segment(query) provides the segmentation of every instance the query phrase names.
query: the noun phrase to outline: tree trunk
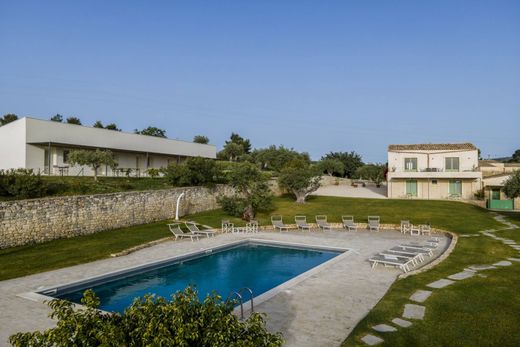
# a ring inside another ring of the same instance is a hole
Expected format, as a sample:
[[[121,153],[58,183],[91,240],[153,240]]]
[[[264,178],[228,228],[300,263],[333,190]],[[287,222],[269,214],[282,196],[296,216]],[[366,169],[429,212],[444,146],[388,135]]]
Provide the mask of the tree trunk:
[[[97,183],[98,178],[97,177],[97,171],[98,167],[94,167],[93,170],[94,168],[94,179]]]
[[[254,212],[253,207],[250,203],[245,209],[243,213],[243,214],[242,218],[247,221],[249,222],[250,221],[253,219],[254,219]]]
[[[296,198],[296,203],[300,204],[304,204],[305,202],[306,197],[306,193],[302,192],[295,191],[294,194]]]

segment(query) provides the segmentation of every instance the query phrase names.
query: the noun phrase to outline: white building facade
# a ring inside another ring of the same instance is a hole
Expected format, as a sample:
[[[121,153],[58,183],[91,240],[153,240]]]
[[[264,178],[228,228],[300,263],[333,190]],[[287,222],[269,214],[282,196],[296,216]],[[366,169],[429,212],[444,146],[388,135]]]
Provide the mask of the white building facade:
[[[401,145],[390,145],[388,149],[388,172],[387,176],[388,186],[388,197],[393,198],[445,199],[459,199],[470,200],[475,199],[475,194],[482,186],[482,174],[478,169],[479,164],[478,157],[478,150],[472,143],[464,143],[460,144],[423,144]]]
[[[98,170],[98,176],[117,176],[121,175],[146,176],[146,170],[150,168],[160,168],[165,167],[172,163],[179,163],[189,157],[216,158],[216,146],[116,131],[37,119],[26,117],[0,127],[0,169],[4,170],[21,168],[32,169],[37,173],[52,175],[89,176],[93,175],[93,170],[86,166],[73,166],[68,161],[68,155],[73,149],[109,150],[113,152],[118,168],[103,167]]]

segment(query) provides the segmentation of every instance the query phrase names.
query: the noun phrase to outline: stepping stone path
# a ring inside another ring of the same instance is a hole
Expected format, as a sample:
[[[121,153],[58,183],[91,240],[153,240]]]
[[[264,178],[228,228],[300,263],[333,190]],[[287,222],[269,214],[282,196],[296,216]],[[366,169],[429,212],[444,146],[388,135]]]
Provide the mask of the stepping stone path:
[[[520,262],[520,258],[516,258],[512,257],[507,259],[510,261]]]
[[[472,271],[463,271],[449,276],[448,277],[449,279],[456,280],[461,280],[469,278],[474,276],[476,272]]]
[[[501,261],[499,262],[498,262],[492,265],[499,266],[509,266],[513,264],[509,261]]]
[[[479,271],[483,270],[496,269],[496,267],[492,265],[473,265],[469,267],[470,270]]]
[[[456,282],[446,279],[440,279],[440,280],[433,282],[427,285],[428,287],[433,288],[440,289],[438,288],[443,288]]]
[[[400,318],[394,318],[391,322],[401,327],[406,328],[410,327],[412,324],[411,322]]]
[[[368,334],[361,338],[361,339],[364,343],[371,346],[379,344],[383,342],[384,340],[376,336],[369,334]]]
[[[421,320],[424,318],[425,312],[425,307],[420,305],[410,304],[406,304],[404,310],[403,316],[404,318]]]
[[[458,236],[460,237],[477,237],[481,235],[479,234],[464,234],[462,235]]]
[[[409,299],[413,301],[422,303],[423,302],[433,293],[430,291],[422,290],[418,290],[413,294],[411,295]]]
[[[386,324],[380,324],[373,327],[374,330],[380,332],[394,332],[398,330],[396,328]]]

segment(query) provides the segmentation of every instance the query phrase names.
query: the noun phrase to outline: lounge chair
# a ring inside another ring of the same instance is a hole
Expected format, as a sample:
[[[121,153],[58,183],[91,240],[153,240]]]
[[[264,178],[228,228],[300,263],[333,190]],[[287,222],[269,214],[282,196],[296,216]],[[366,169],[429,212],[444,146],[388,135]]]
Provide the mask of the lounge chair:
[[[234,224],[232,223],[228,220],[222,220],[222,231],[223,233],[227,233],[229,232],[234,233]]]
[[[401,220],[400,229],[401,233],[404,233],[409,232],[409,228],[411,224],[409,220]]]
[[[375,268],[378,264],[382,264],[386,267],[387,266],[393,266],[398,267],[404,272],[410,271],[409,265],[413,263],[411,259],[403,259],[396,256],[390,255],[383,255],[379,254],[372,257],[368,260],[372,263],[372,268]]]
[[[411,224],[410,227],[410,235],[414,235],[414,234],[418,236],[421,234],[420,227],[416,225]]]
[[[431,235],[431,226],[427,224],[423,224],[419,226],[420,232],[423,235],[427,235],[425,234]]]
[[[275,215],[271,216],[271,221],[273,226],[275,230],[279,229],[280,233],[282,231],[288,231],[288,226],[283,223],[283,219],[282,216],[278,215]]]
[[[295,221],[297,228],[303,230],[301,231],[306,230],[310,231],[311,226],[307,223],[306,218],[306,216],[295,216]]]
[[[424,256],[426,255],[431,256],[431,254],[432,254],[430,250],[405,248],[397,246],[387,250],[394,253],[406,254],[410,254],[421,255],[422,260],[424,260]]]
[[[412,260],[414,265],[416,265],[424,261],[424,256],[420,253],[416,253],[411,251],[399,250],[395,251],[395,250],[390,249],[385,251],[380,253],[380,254],[393,255],[397,256],[399,259],[399,257]]]
[[[342,221],[344,229],[345,228],[349,231],[357,231],[357,225],[358,224],[354,223],[354,217],[350,215],[346,215],[348,216],[342,216]]]
[[[209,238],[209,237],[213,236],[214,238],[215,234],[215,231],[205,230],[200,230],[195,222],[185,222],[185,224],[188,229],[192,234],[197,235],[204,235]]]
[[[433,250],[432,248],[428,248],[425,246],[416,245],[410,244],[406,244],[405,245],[401,245],[397,246],[399,247],[406,250],[419,250],[425,251],[425,254],[427,254],[431,257],[433,254]]]
[[[190,233],[184,233],[181,229],[179,224],[177,223],[173,223],[175,224],[167,224],[169,228],[169,229],[173,234],[175,236],[175,240],[177,240],[179,238],[184,238],[189,237],[193,243],[193,239],[196,238],[198,241],[199,239],[199,235],[194,234]]]
[[[327,216],[325,215],[317,215],[315,218],[317,226],[322,230],[331,230],[331,226],[327,221]]]
[[[380,228],[380,217],[378,216],[368,216],[368,224],[367,226],[369,230],[374,230],[378,232]]]
[[[250,220],[246,225],[245,233],[257,233],[259,228],[258,222],[255,220]]]

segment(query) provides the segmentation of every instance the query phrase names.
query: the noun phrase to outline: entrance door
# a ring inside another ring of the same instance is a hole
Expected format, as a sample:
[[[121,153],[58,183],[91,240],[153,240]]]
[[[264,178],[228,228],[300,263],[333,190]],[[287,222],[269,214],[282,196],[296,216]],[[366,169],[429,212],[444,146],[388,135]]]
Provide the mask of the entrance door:
[[[462,194],[462,184],[461,180],[450,180],[449,185],[449,195],[452,197],[460,197]]]
[[[491,194],[491,199],[494,200],[500,200],[500,189],[492,189]]]
[[[416,197],[417,195],[417,181],[415,180],[407,180],[406,183],[406,195]]]

